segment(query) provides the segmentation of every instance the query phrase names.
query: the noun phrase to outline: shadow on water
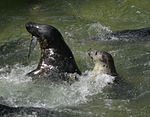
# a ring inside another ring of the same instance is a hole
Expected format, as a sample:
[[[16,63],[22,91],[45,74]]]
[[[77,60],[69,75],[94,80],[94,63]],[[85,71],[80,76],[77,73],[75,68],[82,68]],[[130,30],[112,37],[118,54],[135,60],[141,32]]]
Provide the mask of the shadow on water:
[[[30,107],[11,107],[4,105],[0,104],[0,116],[3,117],[19,117],[17,116],[25,117],[29,117],[33,116],[36,117],[34,116],[39,117],[72,117],[70,116],[75,117],[79,117],[79,115],[78,114],[74,114],[66,111],[66,112],[64,111],[62,112],[58,110],[59,111],[55,110],[42,108]]]

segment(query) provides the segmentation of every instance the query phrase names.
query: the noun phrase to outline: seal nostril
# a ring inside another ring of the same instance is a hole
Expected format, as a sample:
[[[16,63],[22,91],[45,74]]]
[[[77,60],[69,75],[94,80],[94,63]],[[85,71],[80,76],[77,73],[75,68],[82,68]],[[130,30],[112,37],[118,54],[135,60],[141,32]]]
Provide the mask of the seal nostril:
[[[25,27],[26,25],[26,29],[27,28],[33,27],[34,23],[33,22],[29,22],[27,23],[26,23]]]

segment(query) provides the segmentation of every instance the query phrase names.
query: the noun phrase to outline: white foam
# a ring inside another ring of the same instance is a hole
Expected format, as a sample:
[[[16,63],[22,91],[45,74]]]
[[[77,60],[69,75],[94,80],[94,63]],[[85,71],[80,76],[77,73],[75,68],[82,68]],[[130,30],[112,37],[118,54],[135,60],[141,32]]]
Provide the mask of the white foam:
[[[5,80],[4,79],[8,81],[8,82],[19,83],[24,82],[31,81],[31,78],[27,77],[24,76],[35,67],[35,65],[33,66],[25,66],[27,67],[17,64],[13,66],[13,70],[12,68],[11,70],[8,74],[8,72],[4,74],[1,74],[0,77],[1,80]],[[8,67],[7,65],[6,67],[2,68],[3,70],[4,71],[9,68]]]
[[[75,82],[77,83],[73,84],[73,86],[76,85],[78,85],[79,89],[78,90],[80,91],[81,95],[85,96],[85,97],[89,95],[94,95],[100,93],[101,93],[103,88],[109,84],[107,83],[113,83],[114,77],[111,76],[106,74],[100,74],[96,76],[93,75],[91,71],[85,71],[87,72],[86,74],[88,75],[85,75],[81,76],[80,81],[81,82]]]
[[[93,32],[93,29],[96,33],[100,34],[98,33],[107,32],[113,32],[108,28],[110,27],[103,26],[101,23],[97,22],[98,23],[94,23],[89,26],[88,31],[88,32],[91,37],[91,32]],[[92,35],[93,35],[93,34],[92,33]]]
[[[105,38],[105,33],[109,33],[112,32],[109,27],[104,26],[98,22],[96,23],[90,24],[89,29],[88,27],[88,31],[89,37],[93,37],[93,36],[97,35],[99,39],[100,38],[101,40],[105,40],[104,36]]]
[[[142,13],[140,11],[136,11],[137,15],[138,14]]]
[[[86,71],[80,78],[79,82],[76,82],[70,86],[69,84],[65,82],[60,83],[50,82],[52,81],[48,82],[41,81],[37,83],[31,80],[31,78],[25,76],[25,74],[34,69],[35,65],[31,66],[27,66],[15,65],[12,69],[10,73],[2,74],[0,75],[0,79],[1,83],[0,84],[2,87],[0,93],[0,95],[6,99],[12,106],[27,106],[42,107],[53,108],[61,106],[71,106],[80,104],[89,101],[88,97],[99,93],[102,93],[102,89],[109,83],[112,83],[114,78],[111,76],[104,74],[93,76],[92,72],[90,71]]]

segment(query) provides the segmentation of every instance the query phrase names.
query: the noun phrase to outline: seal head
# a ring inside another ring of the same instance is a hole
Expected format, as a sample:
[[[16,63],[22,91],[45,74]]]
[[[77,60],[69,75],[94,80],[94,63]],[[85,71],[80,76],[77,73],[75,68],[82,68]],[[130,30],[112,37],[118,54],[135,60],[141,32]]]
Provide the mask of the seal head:
[[[59,74],[70,73],[74,73],[81,74],[81,73],[77,66],[73,55],[70,49],[66,43],[65,42],[60,32],[54,27],[49,25],[43,24],[38,24],[33,22],[29,22],[26,24],[26,28],[28,32],[32,35],[31,44],[30,42],[29,57],[33,46],[32,47],[33,40],[37,40],[39,42],[41,50],[41,57],[37,68],[31,72],[26,75],[32,76],[44,74],[59,73]]]
[[[100,74],[107,74],[113,76],[118,76],[118,75],[115,68],[113,57],[111,56],[112,55],[104,51],[101,51],[90,49],[89,48],[88,53],[89,55],[93,61],[95,65],[94,66],[93,72],[95,75]]]

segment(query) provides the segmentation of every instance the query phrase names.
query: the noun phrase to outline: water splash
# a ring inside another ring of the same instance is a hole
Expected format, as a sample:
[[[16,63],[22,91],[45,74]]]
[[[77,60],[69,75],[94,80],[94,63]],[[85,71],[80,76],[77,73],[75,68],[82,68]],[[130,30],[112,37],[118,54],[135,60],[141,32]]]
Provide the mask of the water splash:
[[[35,67],[35,65],[29,66],[27,66],[15,65],[12,69],[10,73],[5,73],[0,75],[0,86],[1,86],[0,90],[0,94],[10,106],[32,106],[37,107],[54,108],[68,106],[74,106],[83,103],[85,103],[91,100],[87,97],[100,93],[102,93],[102,89],[110,83],[113,83],[114,77],[105,74],[94,76],[93,75],[91,71],[87,71],[81,76],[79,81],[71,85],[71,86],[66,82],[57,83],[49,81],[40,80],[37,82],[33,81],[30,77],[25,76],[25,74]]]
[[[104,26],[98,22],[96,23],[90,24],[89,28],[88,29],[88,33],[90,38],[97,38],[101,40],[106,40],[105,35],[105,33],[111,33],[112,32],[109,27]],[[115,37],[114,39],[116,39]]]

